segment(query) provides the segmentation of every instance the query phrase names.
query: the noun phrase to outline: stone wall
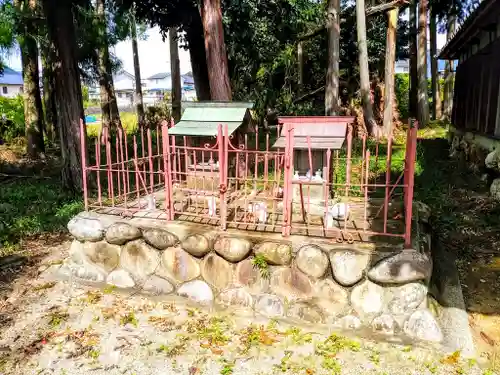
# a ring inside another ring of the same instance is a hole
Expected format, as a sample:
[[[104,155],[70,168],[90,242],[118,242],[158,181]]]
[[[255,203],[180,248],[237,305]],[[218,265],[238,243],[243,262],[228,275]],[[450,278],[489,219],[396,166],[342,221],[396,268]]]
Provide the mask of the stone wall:
[[[271,318],[281,318],[304,323],[323,324],[339,329],[369,330],[378,335],[433,341],[442,341],[441,330],[427,306],[427,291],[432,269],[428,245],[407,250],[397,249],[368,252],[364,246],[315,242],[311,239],[299,242],[272,237],[252,236],[247,233],[218,232],[212,227],[199,226],[198,231],[183,231],[169,230],[171,223],[161,222],[163,228],[140,226],[131,222],[107,222],[96,215],[82,213],[73,218],[67,226],[74,238],[69,257],[58,273],[77,281],[104,283],[150,295],[160,296],[177,295],[203,305],[247,310]]]
[[[476,170],[484,172],[484,180],[489,184],[491,196],[500,202],[500,140],[476,134],[469,132],[465,132],[454,128],[450,128],[450,155],[463,161]]]

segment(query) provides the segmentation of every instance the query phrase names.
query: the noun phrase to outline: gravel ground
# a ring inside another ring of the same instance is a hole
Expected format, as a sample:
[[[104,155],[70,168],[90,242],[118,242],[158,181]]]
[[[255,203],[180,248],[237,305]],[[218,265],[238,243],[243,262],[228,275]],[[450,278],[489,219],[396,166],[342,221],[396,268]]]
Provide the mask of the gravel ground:
[[[120,293],[112,288],[98,289],[63,281],[54,281],[51,275],[67,249],[65,245],[51,251],[40,267],[37,263],[3,289],[8,291],[0,305],[0,374],[58,374],[73,375],[88,374],[105,375],[124,374],[130,375],[169,374],[242,374],[378,374],[494,374],[478,367],[475,362],[461,359],[458,353],[447,357],[432,347],[410,347],[384,342],[376,342],[366,338],[355,338],[332,332],[312,332],[311,328],[294,326],[281,322],[260,318],[241,311],[236,314],[220,311],[208,311],[179,300],[159,301],[137,295]]]

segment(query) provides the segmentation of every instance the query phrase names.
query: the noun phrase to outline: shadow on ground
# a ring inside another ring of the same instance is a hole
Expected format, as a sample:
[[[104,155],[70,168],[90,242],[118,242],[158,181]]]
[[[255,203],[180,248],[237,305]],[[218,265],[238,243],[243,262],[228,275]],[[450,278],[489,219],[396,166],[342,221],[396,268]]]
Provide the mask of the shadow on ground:
[[[449,158],[449,143],[443,138],[419,139],[418,156],[423,168],[421,173],[416,177],[415,198],[431,206],[433,216],[431,222],[433,237],[433,249],[438,249],[434,258],[435,266],[433,284],[442,291],[454,284],[458,277],[462,288],[465,306],[453,298],[440,301],[444,306],[465,309],[469,315],[469,323],[477,349],[492,360],[496,359],[497,346],[500,342],[500,204],[489,197],[488,184],[482,176],[484,172],[480,167],[471,167],[466,161]],[[447,267],[455,261],[458,271]]]

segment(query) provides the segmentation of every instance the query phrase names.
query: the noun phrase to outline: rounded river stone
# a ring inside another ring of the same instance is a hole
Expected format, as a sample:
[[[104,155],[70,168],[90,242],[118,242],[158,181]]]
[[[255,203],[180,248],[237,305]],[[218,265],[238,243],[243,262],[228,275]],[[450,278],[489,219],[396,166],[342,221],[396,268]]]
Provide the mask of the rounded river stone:
[[[211,305],[214,299],[214,295],[212,290],[209,285],[205,282],[200,280],[194,280],[181,285],[177,291],[177,295],[188,298],[194,301],[203,305]]]
[[[210,253],[203,260],[201,266],[201,274],[204,280],[213,286],[218,289],[223,289],[227,287],[232,282],[233,276],[233,265],[221,257],[214,253]]]
[[[162,229],[156,228],[150,228],[142,230],[142,235],[145,241],[150,245],[160,250],[164,250],[169,247],[173,246],[179,241],[176,235],[172,233]]]
[[[123,223],[119,222],[111,225],[107,228],[105,236],[107,242],[111,244],[122,245],[129,241],[137,239],[141,237],[141,230],[138,228],[127,223]]]
[[[251,250],[251,245],[250,241],[242,238],[234,237],[228,237],[222,236],[217,238],[214,245],[214,250],[221,256],[228,261],[233,263],[238,262],[246,258]]]
[[[104,228],[102,224],[99,219],[96,218],[86,217],[84,212],[72,218],[68,223],[67,227],[72,236],[74,236],[77,240],[82,241],[99,241],[103,239],[104,235]]]
[[[248,258],[236,264],[235,281],[236,283],[243,286],[251,293],[263,293],[267,291],[269,287],[269,278],[263,277],[260,270],[252,264],[252,258]]]
[[[156,272],[157,275],[171,279],[178,283],[189,281],[197,278],[200,274],[200,267],[196,259],[188,253],[179,247],[170,247],[162,252],[161,257],[161,265]]]
[[[201,234],[193,234],[185,238],[181,243],[181,247],[186,251],[192,255],[196,257],[202,257],[211,251],[211,241],[205,236]]]
[[[369,320],[383,311],[385,306],[384,305],[385,300],[384,297],[385,293],[384,288],[367,280],[353,288],[351,292],[351,305],[363,320]]]
[[[106,280],[107,284],[113,285],[120,288],[132,288],[136,285],[134,281],[128,272],[124,270],[115,270],[109,274]]]
[[[409,336],[413,338],[425,341],[437,342],[441,342],[443,339],[443,335],[441,330],[432,313],[429,310],[425,309],[415,311],[404,324],[404,332]]]
[[[351,286],[359,282],[362,278],[370,260],[370,255],[348,250],[337,250],[330,253],[330,261],[334,278],[339,283],[344,286]]]
[[[123,246],[120,257],[120,267],[129,272],[135,281],[143,281],[150,275],[154,273],[160,264],[160,255],[159,251],[150,246],[142,239],[129,242],[124,246]]]
[[[303,272],[308,275],[315,278],[319,278],[323,276],[326,272],[329,265],[329,261],[327,256],[321,249],[321,248],[315,245],[307,245],[300,248],[297,255],[295,260],[298,268]]]
[[[254,252],[256,256],[262,256],[266,261],[268,263],[272,265],[290,265],[292,258],[292,249],[290,245],[286,243],[276,242],[270,241],[266,241],[258,244],[254,247]]]
[[[271,283],[270,281],[271,290],[278,295],[289,299],[296,298],[302,298],[311,297],[313,290],[311,282],[308,277],[296,268],[283,267],[274,271],[271,277]]]
[[[405,284],[410,282],[429,279],[432,271],[432,260],[426,255],[414,250],[404,250],[401,252],[388,258],[383,259],[372,268],[367,274],[369,279],[377,283],[394,284]]]

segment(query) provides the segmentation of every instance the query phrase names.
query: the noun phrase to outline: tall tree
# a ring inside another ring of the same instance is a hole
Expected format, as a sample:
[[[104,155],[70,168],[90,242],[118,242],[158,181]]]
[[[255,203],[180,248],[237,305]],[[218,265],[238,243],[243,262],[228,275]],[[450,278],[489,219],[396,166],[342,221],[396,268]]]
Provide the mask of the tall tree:
[[[135,97],[136,109],[138,120],[139,126],[144,126],[145,122],[145,117],[143,100],[140,68],[138,47],[137,36],[137,28],[134,11],[131,15],[131,33],[133,56],[134,65],[135,85]]]
[[[53,144],[59,139],[58,135],[58,131],[56,127],[57,112],[55,96],[55,87],[53,65],[54,56],[53,55],[53,47],[49,46],[45,46],[42,50],[43,88],[43,99],[45,110],[45,129],[48,140]]]
[[[397,25],[399,13],[399,8],[395,8],[387,12],[388,20],[386,48],[385,71],[385,95],[384,104],[385,102],[383,117],[383,129],[384,135],[389,136],[392,131],[393,115],[394,93],[394,74],[396,50],[396,39]]]
[[[19,27],[18,40],[20,46],[24,84],[23,85],[24,111],[27,142],[27,153],[29,157],[36,158],[45,151],[43,135],[44,128],[43,111],[39,81],[38,49],[37,42],[34,36],[37,32],[37,28],[34,22],[37,11],[37,5],[35,0],[16,0],[14,3],[20,14],[17,27]]]
[[[437,46],[437,33],[436,14],[431,7],[430,18],[430,24],[429,28],[430,36],[430,46],[431,68],[432,94],[432,116],[433,120],[441,118],[441,96],[439,74],[438,69]]]
[[[171,69],[172,91],[172,114],[175,122],[179,121],[181,117],[181,109],[182,89],[181,85],[180,64],[178,48],[178,36],[176,28],[171,28],[169,31],[170,63]]]
[[[51,64],[54,71],[56,90],[56,98],[58,111],[57,126],[59,130],[63,163],[62,178],[65,187],[81,192],[83,185],[80,122],[84,118],[80,77],[76,49],[77,45],[73,17],[73,5],[71,1],[43,0],[43,7],[48,27],[50,41],[54,47],[54,59]],[[84,144],[86,139],[86,129],[84,125],[84,140]]]
[[[361,96],[365,120],[367,131],[371,134],[378,135],[378,129],[374,117],[372,104],[371,100],[370,81],[368,61],[367,38],[366,33],[366,25],[365,4],[365,0],[356,0],[356,20],[359,62]]]
[[[204,0],[201,11],[205,38],[205,47],[207,62],[211,96],[212,100],[228,101],[232,101],[232,94],[229,77],[227,54],[224,39],[224,35],[221,6],[220,0]]]
[[[418,93],[417,114],[417,118],[421,127],[426,126],[429,121],[429,107],[427,89],[427,29],[428,7],[428,0],[420,0],[419,5],[419,12],[418,17],[419,21],[418,32],[418,57],[417,61],[418,69]]]
[[[340,45],[340,0],[328,0],[327,5],[327,22],[328,44],[327,54],[328,58],[328,65],[326,78],[325,95],[325,115],[329,116],[338,114],[340,102],[339,101],[339,67]]]
[[[107,126],[116,127],[121,125],[117,103],[114,87],[109,51],[108,37],[107,32],[106,7],[105,0],[96,0],[96,9],[100,39],[100,44],[98,48],[98,65],[100,92],[102,115],[102,120],[103,126]]]
[[[418,0],[412,0],[409,9],[409,41],[410,73],[410,80],[409,103],[409,113],[411,117],[416,117],[417,113],[418,93],[418,72],[417,39],[417,8]]]
[[[445,64],[444,83],[444,91],[443,114],[443,118],[447,120],[451,118],[453,96],[453,92],[454,62],[451,60],[447,60]],[[456,17],[452,14],[447,21],[447,40],[449,41],[452,37],[455,31],[456,21]]]

